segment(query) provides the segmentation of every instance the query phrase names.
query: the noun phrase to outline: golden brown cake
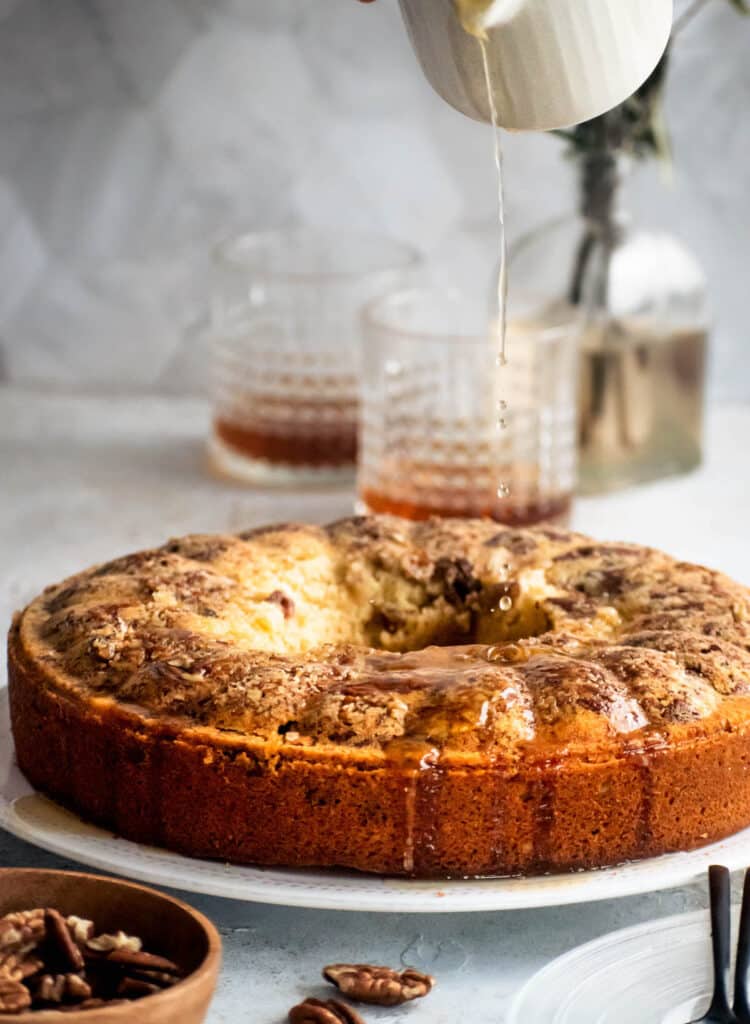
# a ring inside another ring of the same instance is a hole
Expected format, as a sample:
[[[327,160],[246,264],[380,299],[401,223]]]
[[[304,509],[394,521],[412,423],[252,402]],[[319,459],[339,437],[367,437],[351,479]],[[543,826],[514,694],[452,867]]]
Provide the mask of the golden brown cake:
[[[320,527],[285,525],[234,536],[191,536],[93,568],[47,590],[18,615],[10,633],[10,696],[18,762],[32,784],[71,808],[126,837],[199,856],[266,865],[346,866],[372,872],[426,876],[509,874],[597,866],[705,844],[750,825],[750,604],[748,591],[720,574],[636,545],[599,543],[558,529],[510,530],[488,521],[435,520],[420,524],[373,516]]]

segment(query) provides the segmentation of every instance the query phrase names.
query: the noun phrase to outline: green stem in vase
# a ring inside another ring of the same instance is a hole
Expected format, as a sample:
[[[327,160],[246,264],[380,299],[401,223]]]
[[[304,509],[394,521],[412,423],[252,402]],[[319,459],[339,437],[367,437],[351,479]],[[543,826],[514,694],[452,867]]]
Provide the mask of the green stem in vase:
[[[606,308],[606,272],[601,273],[593,288],[587,287],[592,261],[602,255],[605,268],[617,240],[616,198],[620,180],[618,162],[622,156],[640,160],[658,157],[670,160],[670,145],[664,122],[662,100],[671,47],[676,37],[713,0],[693,0],[676,20],[669,46],[653,72],[638,90],[618,107],[590,121],[553,133],[565,141],[568,154],[578,163],[580,188],[580,211],[586,225],[576,252],[568,292],[568,301],[576,306],[588,301],[596,308]],[[728,0],[742,14],[750,14],[750,0]]]

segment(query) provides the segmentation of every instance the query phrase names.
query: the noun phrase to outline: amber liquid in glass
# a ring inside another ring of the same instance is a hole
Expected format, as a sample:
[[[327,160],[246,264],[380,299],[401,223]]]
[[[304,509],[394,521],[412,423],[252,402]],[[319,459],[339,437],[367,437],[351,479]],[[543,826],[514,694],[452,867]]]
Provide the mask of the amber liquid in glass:
[[[224,418],[215,418],[214,423],[214,433],[221,442],[239,455],[284,466],[317,468],[355,466],[357,451],[357,427],[355,419],[348,423],[338,422],[329,429],[319,423],[312,426],[302,419],[297,423],[285,422],[280,430],[262,423],[234,422]]]
[[[572,506],[572,492],[541,487],[533,467],[515,467],[513,472],[484,466],[477,478],[471,479],[471,469],[465,462],[454,464],[395,460],[373,479],[365,482],[360,493],[361,502],[369,512],[391,514],[414,520],[424,520],[434,516],[491,518],[506,525],[522,527],[544,522],[567,526]],[[514,482],[508,487],[493,488],[490,483],[496,471]]]
[[[568,524],[572,506],[572,495],[535,497],[527,500],[517,497],[498,498],[493,502],[489,500],[485,503],[472,503],[463,510],[455,506],[455,491],[446,496],[446,503],[441,506],[439,502],[424,504],[417,499],[398,499],[371,489],[365,489],[362,493],[362,499],[370,512],[378,514],[390,514],[413,520],[424,520],[433,516],[490,518],[507,526],[524,527],[544,523],[564,526]]]

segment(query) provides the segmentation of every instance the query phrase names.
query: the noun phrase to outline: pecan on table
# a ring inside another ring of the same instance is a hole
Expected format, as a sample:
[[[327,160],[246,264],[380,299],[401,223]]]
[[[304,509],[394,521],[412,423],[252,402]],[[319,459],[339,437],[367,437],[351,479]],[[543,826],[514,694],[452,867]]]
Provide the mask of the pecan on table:
[[[0,979],[0,1014],[15,1014],[29,1007],[31,1003],[31,995],[28,989],[21,982],[6,977]]]
[[[434,978],[410,967],[400,972],[391,968],[359,964],[332,964],[323,969],[323,977],[333,984],[344,994],[356,1001],[384,1006],[395,1006],[426,996],[431,990],[434,984]]]
[[[329,1000],[325,1001],[313,998],[308,998],[302,1003],[292,1008],[288,1015],[289,1024],[364,1024],[362,1018],[348,1005],[338,1000]]]

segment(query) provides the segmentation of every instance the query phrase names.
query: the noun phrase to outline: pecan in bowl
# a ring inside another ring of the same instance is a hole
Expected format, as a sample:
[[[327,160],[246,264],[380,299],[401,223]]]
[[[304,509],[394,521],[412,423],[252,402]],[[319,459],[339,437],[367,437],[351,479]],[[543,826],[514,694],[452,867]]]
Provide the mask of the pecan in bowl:
[[[40,869],[0,868],[0,1021],[13,1020],[21,1013],[23,1020],[58,1018],[72,1023],[96,1018],[98,1024],[127,1018],[146,1024],[203,1024],[219,967],[220,939],[214,927],[201,914],[172,897],[124,880],[73,872]]]

